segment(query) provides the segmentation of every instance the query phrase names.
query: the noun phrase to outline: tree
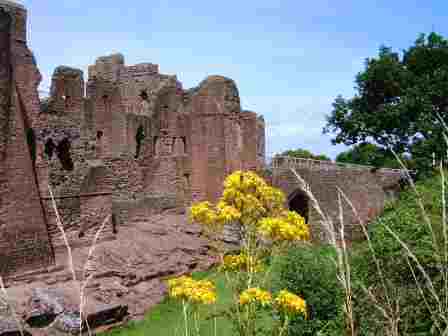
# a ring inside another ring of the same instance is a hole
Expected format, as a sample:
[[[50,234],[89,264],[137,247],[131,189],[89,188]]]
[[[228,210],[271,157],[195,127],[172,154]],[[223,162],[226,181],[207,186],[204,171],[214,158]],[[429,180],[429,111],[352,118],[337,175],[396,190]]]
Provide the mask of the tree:
[[[287,150],[280,154],[280,156],[288,156],[307,159],[321,160],[330,161],[331,159],[325,155],[321,154],[320,155],[316,155],[307,150],[298,148],[300,149],[292,150]]]
[[[378,57],[366,60],[365,69],[356,76],[356,95],[348,100],[340,96],[335,99],[332,112],[327,117],[327,123],[323,130],[324,133],[331,133],[336,134],[332,142],[350,145],[372,140],[382,146],[392,148],[397,152],[407,152],[429,157],[434,151],[440,160],[444,155],[446,147],[442,137],[444,129],[441,121],[448,123],[448,41],[436,33],[431,33],[427,36],[422,34],[411,47],[404,51],[401,57],[390,48],[381,46]]]
[[[386,149],[371,143],[363,142],[346,151],[339,153],[336,158],[336,162],[357,164],[378,167],[397,168],[401,168],[399,163],[396,159],[392,152]],[[406,158],[402,157],[401,160],[407,161]]]

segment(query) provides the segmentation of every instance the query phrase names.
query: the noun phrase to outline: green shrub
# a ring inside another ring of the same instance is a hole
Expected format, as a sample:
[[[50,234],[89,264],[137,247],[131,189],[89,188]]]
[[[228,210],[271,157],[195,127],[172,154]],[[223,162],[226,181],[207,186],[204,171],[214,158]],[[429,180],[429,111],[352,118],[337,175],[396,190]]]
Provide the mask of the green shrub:
[[[397,202],[386,209],[383,215],[369,225],[369,232],[374,250],[385,278],[389,294],[392,299],[399,301],[400,311],[400,334],[413,335],[427,334],[432,326],[431,316],[422,299],[410,268],[403,248],[400,244],[387,230],[384,225],[393,230],[418,258],[435,285],[436,289],[440,292],[440,273],[437,267],[437,257],[432,243],[430,231],[418,203],[418,198],[414,191],[409,188],[400,195]],[[353,250],[352,262],[353,280],[355,296],[355,316],[361,331],[360,335],[384,335],[384,319],[360,286],[363,284],[366,288],[370,288],[381,303],[387,302],[372,255],[365,242],[356,246]],[[441,193],[441,180],[439,175],[425,180],[416,185],[422,202],[430,219],[439,244],[442,244],[441,217],[442,212]],[[414,267],[418,281],[424,288],[425,282],[422,276],[416,269],[415,264],[411,261]],[[434,305],[433,299],[426,292],[425,296],[430,305]]]
[[[296,336],[309,335],[341,335],[344,321],[341,312],[343,297],[336,275],[336,267],[334,262],[335,250],[331,247],[324,246],[320,247],[312,246],[298,246],[289,249],[287,255],[281,256],[275,261],[274,270],[275,277],[274,282],[274,290],[284,288],[303,297],[306,301],[308,309],[308,319],[306,320],[301,317],[296,318],[291,325],[290,331],[290,335]]]

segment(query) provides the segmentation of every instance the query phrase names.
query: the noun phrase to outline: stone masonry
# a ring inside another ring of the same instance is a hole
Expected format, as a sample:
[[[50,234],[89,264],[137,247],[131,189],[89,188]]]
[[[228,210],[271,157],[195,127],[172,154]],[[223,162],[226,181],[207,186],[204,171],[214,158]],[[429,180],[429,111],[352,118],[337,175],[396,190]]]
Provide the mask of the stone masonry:
[[[185,90],[175,76],[160,74],[158,65],[150,63],[127,66],[122,54],[100,57],[89,67],[87,82],[82,71],[66,66],[57,67],[52,76],[50,96],[40,103],[37,88],[41,79],[33,56],[26,44],[26,10],[21,6],[5,0],[0,1],[0,275],[51,265],[56,251],[63,248],[63,241],[50,195],[51,187],[66,235],[72,246],[83,246],[89,243],[101,224],[106,221],[101,239],[113,239],[118,229],[136,218],[152,215],[173,207],[182,211],[192,202],[203,200],[216,201],[222,190],[222,182],[227,174],[239,169],[257,170],[263,167],[265,159],[265,127],[263,118],[251,111],[242,111],[237,87],[233,80],[220,76],[210,76],[193,89]]]
[[[272,184],[283,191],[287,197],[288,204],[291,210],[295,210],[307,219],[311,229],[313,241],[328,241],[327,232],[321,223],[322,219],[304,191],[302,185],[294,174],[292,169],[305,181],[309,189],[314,196],[322,210],[335,225],[338,230],[340,226],[340,208],[338,198],[338,187],[346,195],[356,210],[356,216],[349,204],[341,197],[345,231],[344,236],[347,241],[365,239],[359,221],[361,220],[363,224],[367,224],[382,212],[386,201],[395,199],[396,195],[399,190],[400,180],[404,179],[404,171],[396,169],[377,169],[373,167],[335,163],[326,161],[321,161],[288,157],[276,157],[273,162],[273,169]]]
[[[33,54],[27,47],[26,40],[26,11],[22,6],[6,1],[0,1],[0,275],[18,269],[27,270],[47,265],[53,261],[53,253],[47,226],[46,215],[38,187],[37,171],[33,161],[32,146],[27,145],[33,140],[32,126],[34,119],[39,113],[39,99],[37,90],[41,77],[36,65]]]

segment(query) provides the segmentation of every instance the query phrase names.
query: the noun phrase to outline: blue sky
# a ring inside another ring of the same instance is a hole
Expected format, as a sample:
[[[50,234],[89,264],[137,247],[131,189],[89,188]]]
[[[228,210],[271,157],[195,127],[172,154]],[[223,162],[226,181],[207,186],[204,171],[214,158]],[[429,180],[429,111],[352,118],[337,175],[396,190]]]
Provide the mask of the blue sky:
[[[380,45],[385,44],[401,51],[411,45],[419,33],[434,30],[448,38],[448,1],[444,0],[376,0],[250,1],[195,1],[175,1],[135,0],[131,1],[79,0],[21,0],[29,11],[29,34],[30,46],[36,56],[39,68],[44,78],[42,88],[47,90],[52,72],[56,66],[64,64],[85,70],[97,57],[115,52],[124,53],[127,64],[150,62],[159,64],[162,73],[176,74],[186,88],[195,86],[208,75],[219,74],[233,78],[239,87],[243,108],[263,114],[267,123],[267,155],[288,149],[303,148],[333,157],[346,147],[330,145],[330,137],[320,134],[327,115],[331,110],[331,103],[338,94],[353,96],[354,77],[363,67],[365,58],[375,56]]]

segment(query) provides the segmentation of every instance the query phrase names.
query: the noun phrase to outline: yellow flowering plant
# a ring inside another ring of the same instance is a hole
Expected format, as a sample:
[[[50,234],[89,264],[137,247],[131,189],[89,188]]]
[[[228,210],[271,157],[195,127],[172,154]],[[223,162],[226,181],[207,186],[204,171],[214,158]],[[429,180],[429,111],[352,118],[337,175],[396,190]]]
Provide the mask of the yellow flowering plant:
[[[272,258],[288,244],[309,240],[310,236],[308,227],[303,217],[296,213],[285,209],[285,196],[281,191],[267,184],[263,179],[253,172],[247,172],[237,171],[227,177],[224,182],[224,189],[221,197],[217,203],[203,202],[193,205],[190,210],[190,221],[202,225],[204,234],[218,242],[222,237],[223,228],[227,225],[237,225],[239,229],[241,238],[241,250],[239,254],[233,255],[226,255],[225,250],[219,251],[222,264],[218,269],[226,275],[228,283],[234,292],[234,304],[226,316],[230,317],[239,336],[254,336],[258,334],[260,329],[256,325],[264,311],[269,310],[273,314],[281,317],[279,325],[275,326],[269,335],[282,335],[287,329],[290,317],[296,314],[307,314],[305,301],[292,293],[281,291],[274,300],[270,292],[260,288],[269,288],[266,283],[269,278],[269,269],[264,262],[268,256]],[[169,283],[171,296],[189,304],[212,304],[217,297],[211,294],[212,288],[210,284],[200,284],[189,278],[174,279]]]
[[[246,272],[251,269],[255,272],[260,272],[264,269],[262,261],[257,259],[254,257],[248,256],[242,253],[238,255],[227,255],[223,257],[223,261],[221,267],[220,265],[220,270],[226,272],[237,272],[242,271]]]
[[[303,314],[307,318],[306,302],[300,297],[286,290],[281,290],[278,294],[274,302],[277,310],[282,313],[287,314]]]
[[[193,278],[186,276],[181,276],[181,277],[169,280],[168,283],[169,296],[172,298],[177,299],[182,301],[185,331],[185,336],[189,336],[192,333],[190,329],[194,328],[192,332],[199,336],[200,332],[199,324],[200,318],[198,305],[209,305],[216,302],[216,290],[214,285],[211,281],[205,280],[194,280]],[[190,314],[192,316],[193,326],[190,326],[189,322],[190,318],[189,319]]]
[[[169,289],[169,293],[172,298],[181,299],[190,303],[197,304],[212,304],[216,302],[216,297],[215,288],[214,284],[210,281],[204,280],[195,280],[190,277],[182,276],[182,277],[174,279],[168,281]]]
[[[270,305],[272,300],[272,296],[271,296],[270,292],[256,288],[249,288],[241,293],[239,297],[239,303],[242,307],[251,303],[255,303],[259,304],[264,307]]]
[[[308,317],[306,304],[305,300],[298,296],[286,290],[281,290],[273,302],[274,309],[278,314],[280,318],[280,323],[276,326],[276,330],[275,334],[279,336],[284,335],[287,331],[289,323],[291,319],[294,315],[303,314],[306,319]]]

